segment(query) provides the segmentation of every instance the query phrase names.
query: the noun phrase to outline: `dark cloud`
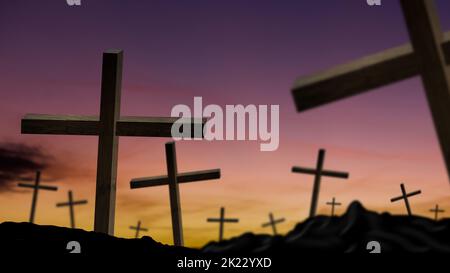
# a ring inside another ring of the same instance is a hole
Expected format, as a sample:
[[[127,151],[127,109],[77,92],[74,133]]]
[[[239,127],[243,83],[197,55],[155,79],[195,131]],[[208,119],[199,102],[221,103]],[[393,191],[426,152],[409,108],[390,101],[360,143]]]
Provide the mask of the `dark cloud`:
[[[37,146],[32,146],[20,143],[0,142],[0,191],[4,191],[9,189],[14,186],[14,182],[21,181],[32,181],[34,178],[34,173],[39,170],[47,169],[53,160],[51,156],[43,152],[41,148]]]

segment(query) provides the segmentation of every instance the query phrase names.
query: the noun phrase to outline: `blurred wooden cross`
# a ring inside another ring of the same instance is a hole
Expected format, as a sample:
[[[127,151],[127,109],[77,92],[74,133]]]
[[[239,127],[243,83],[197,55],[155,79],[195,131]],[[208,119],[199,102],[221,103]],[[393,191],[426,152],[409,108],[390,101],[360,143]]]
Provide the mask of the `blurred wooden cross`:
[[[21,130],[23,134],[81,135],[98,136],[98,148],[97,171],[94,227],[95,231],[113,235],[114,231],[115,200],[116,192],[118,141],[118,136],[149,137],[171,137],[171,126],[180,118],[164,117],[120,117],[121,86],[122,74],[123,52],[119,50],[110,50],[103,53],[101,91],[100,116],[49,115],[29,114],[22,119],[22,126]],[[194,124],[191,128],[203,127],[205,119],[187,119],[182,121],[182,126]]]
[[[169,185],[169,190],[170,204],[171,208],[172,224],[174,243],[177,246],[184,246],[182,223],[182,217],[178,183],[195,182],[220,178],[220,169],[205,170],[192,172],[178,173],[177,167],[175,143],[174,142],[170,142],[165,145],[167,169],[168,174],[167,176],[147,177],[133,179],[130,183],[130,188],[132,189],[164,185]]]
[[[224,231],[224,223],[238,223],[239,221],[239,219],[235,218],[225,218],[225,208],[223,207],[221,207],[220,212],[220,218],[209,218],[208,217],[207,222],[219,222],[219,241],[220,243],[223,239]]]
[[[130,226],[129,228],[133,230],[136,230],[135,237],[136,239],[140,237],[139,236],[140,231],[144,231],[147,232],[148,230],[147,228],[141,227],[141,221],[138,221],[137,225],[135,226]]]
[[[318,203],[320,187],[321,179],[322,176],[334,177],[335,178],[347,179],[350,175],[346,172],[343,172],[327,170],[323,169],[325,154],[325,150],[320,149],[318,155],[317,163],[316,165],[316,169],[307,168],[294,166],[291,171],[297,173],[310,174],[315,176],[315,177],[312,195],[309,217],[315,217]]]
[[[75,223],[74,206],[77,205],[81,205],[86,204],[89,202],[86,200],[80,200],[74,201],[73,199],[73,195],[72,191],[69,190],[68,193],[68,202],[57,203],[56,206],[57,207],[64,207],[68,206],[69,207],[70,217],[71,228],[75,228]]]
[[[325,204],[330,205],[331,205],[331,217],[333,217],[335,213],[335,206],[339,206],[342,204],[340,203],[335,201],[335,197],[333,197],[332,200],[332,202],[328,202]]]
[[[433,0],[400,0],[401,5],[410,37],[411,43],[377,53],[343,65],[338,66],[310,76],[299,78],[295,83],[292,90],[297,110],[300,112],[355,95],[398,81],[406,79],[417,75],[421,75],[441,149],[446,164],[447,172],[450,177],[450,73],[447,65],[450,61],[450,33],[442,34],[436,9]]]
[[[439,209],[439,205],[437,203],[434,209],[430,209],[430,212],[434,212],[435,216],[435,221],[439,220],[438,219],[438,214],[441,213],[445,212],[445,210],[441,209]]]
[[[412,216],[412,213],[409,202],[408,197],[411,197],[416,195],[421,194],[421,192],[420,190],[409,193],[406,193],[405,187],[403,183],[399,186],[401,187],[402,195],[391,199],[391,202],[395,202],[403,199],[404,200],[408,215],[408,216]]]
[[[285,218],[275,219],[272,213],[269,213],[269,222],[265,223],[262,224],[262,227],[266,227],[271,226],[274,235],[277,235],[277,231],[276,226],[278,223],[281,223],[285,221]]]
[[[38,171],[36,173],[35,183],[34,184],[20,183],[18,185],[19,187],[32,188],[33,190],[33,195],[32,200],[31,211],[29,221],[30,223],[34,223],[36,208],[38,195],[38,191],[40,190],[44,190],[57,191],[58,188],[56,186],[40,185],[41,173],[42,172]]]

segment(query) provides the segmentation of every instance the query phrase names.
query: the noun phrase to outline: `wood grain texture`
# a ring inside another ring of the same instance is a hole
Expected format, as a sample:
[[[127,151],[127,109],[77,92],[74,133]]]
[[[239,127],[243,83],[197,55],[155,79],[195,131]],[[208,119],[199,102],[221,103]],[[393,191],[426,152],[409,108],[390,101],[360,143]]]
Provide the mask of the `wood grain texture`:
[[[444,51],[441,46],[443,42],[443,35],[441,31],[440,23],[435,5],[433,0],[400,0],[401,4],[412,45],[416,54],[422,81],[425,88],[428,103],[432,116],[443,156],[445,160],[447,169],[447,173],[450,178],[450,70],[446,63]]]
[[[387,50],[340,65],[334,67],[311,75],[298,78],[295,82],[292,88],[292,92],[297,111],[301,112],[329,103],[369,91],[369,90],[412,77],[419,74],[419,66],[417,60],[417,53],[414,52],[411,44],[406,44],[401,46]],[[442,46],[445,55],[446,63],[450,65],[450,31],[444,35],[445,37]]]
[[[123,55],[123,51],[108,51],[103,54],[101,93],[99,128],[97,169],[95,209],[94,230],[97,232],[105,233],[110,235],[114,235],[115,211],[118,147],[118,138],[116,134],[116,123],[120,115],[121,85],[122,77]]]
[[[77,115],[57,115],[35,114],[28,114],[21,120],[21,132],[24,134],[39,134],[62,135],[81,135],[94,136],[99,134],[99,116]],[[171,137],[171,131],[172,125],[180,118],[166,117],[130,117],[124,116],[117,121],[116,130],[116,136],[123,136],[148,137]],[[201,124],[203,130],[206,119],[182,119],[181,123],[184,125],[190,124],[192,129],[197,124]]]

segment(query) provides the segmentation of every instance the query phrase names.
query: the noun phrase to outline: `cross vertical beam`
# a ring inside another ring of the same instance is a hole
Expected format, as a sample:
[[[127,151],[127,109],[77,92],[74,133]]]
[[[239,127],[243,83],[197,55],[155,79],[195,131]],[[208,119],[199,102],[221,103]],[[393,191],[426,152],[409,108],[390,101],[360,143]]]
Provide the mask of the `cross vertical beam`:
[[[450,75],[450,71],[446,64],[445,57],[442,47],[444,39],[436,9],[433,0],[400,0],[401,4],[412,45],[416,54],[422,81],[426,91],[426,95],[433,119],[439,142],[441,146],[442,153],[445,160],[448,174],[450,171]]]
[[[400,188],[401,186],[402,195],[404,199],[405,204],[407,211],[408,215],[411,216],[412,214],[408,198],[407,199],[407,194],[403,183],[402,185],[401,183]]]
[[[138,223],[136,227],[136,231],[135,236],[136,239],[139,238],[139,233],[141,226],[141,221],[138,221]]]
[[[220,211],[220,215],[219,232],[219,241],[220,243],[223,239],[224,229],[225,211],[225,208],[223,207],[221,207]]]
[[[316,166],[316,173],[314,181],[312,196],[311,201],[310,212],[309,216],[313,218],[316,214],[317,207],[318,203],[318,198],[320,189],[320,185],[325,154],[325,150],[321,149],[319,152],[317,161]]]
[[[38,196],[39,187],[40,181],[41,173],[42,172],[38,171],[36,173],[35,183],[33,191],[32,201],[31,210],[30,214],[29,223],[34,223],[35,218],[35,214]]]
[[[73,196],[72,191],[69,191],[68,194],[69,203],[70,219],[71,227],[72,229],[75,228],[75,222],[74,211],[73,200]]]
[[[169,190],[171,211],[174,245],[179,246],[184,246],[183,237],[182,220],[181,211],[181,207],[179,194],[179,190],[177,178],[177,174],[176,151],[174,142],[170,142],[165,144],[166,158],[167,168],[169,184]]]
[[[121,50],[111,50],[103,53],[102,81],[101,86],[100,123],[98,146],[97,177],[94,227],[95,231],[110,234],[114,234],[114,225],[117,167],[118,145],[118,139],[116,135],[116,123],[120,115],[120,108],[121,86],[122,73],[123,53]]]
[[[276,224],[272,213],[269,213],[270,222],[272,227],[273,233],[275,235],[277,235]]]

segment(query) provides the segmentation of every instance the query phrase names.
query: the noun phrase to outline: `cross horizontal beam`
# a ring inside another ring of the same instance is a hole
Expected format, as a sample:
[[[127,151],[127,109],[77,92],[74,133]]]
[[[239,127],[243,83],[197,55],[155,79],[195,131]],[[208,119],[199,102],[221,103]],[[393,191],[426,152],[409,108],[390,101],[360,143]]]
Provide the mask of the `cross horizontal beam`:
[[[132,226],[131,226],[128,228],[135,230],[146,231],[147,233],[148,229],[146,228],[139,227],[139,228]]]
[[[322,170],[321,173],[322,176],[326,176],[338,178],[346,179],[349,177],[349,173],[345,172],[334,171],[328,170]],[[296,166],[292,167],[292,172],[299,173],[315,175],[317,175],[317,170],[315,169]]]
[[[328,202],[325,204],[330,205],[334,205],[338,206],[343,205],[339,202]]]
[[[99,135],[99,130],[100,124],[98,116],[74,115],[57,115],[35,114],[28,114],[22,119],[21,126],[21,132],[24,134],[42,134],[65,135]],[[152,137],[170,137],[172,125],[181,118],[175,117],[121,117],[117,122],[116,136],[130,136],[141,137],[145,136]],[[182,125],[191,124],[191,131],[194,132],[195,124],[202,124],[202,131],[207,119],[193,118],[185,118],[181,120]]]
[[[238,223],[239,221],[239,219],[231,218],[224,219],[216,218],[209,218],[208,217],[207,222],[223,222],[234,223]]]
[[[412,77],[419,74],[419,68],[416,54],[414,52],[411,44],[406,44],[401,46],[383,51],[345,64],[339,65],[315,74],[297,79],[294,84],[292,91],[297,110],[300,112],[310,109],[351,96],[356,95],[387,84]],[[450,32],[446,32],[444,36],[442,47],[447,64],[450,64]]]
[[[273,225],[271,224],[276,224],[281,223],[285,221],[285,218],[281,218],[276,220],[275,220],[272,222],[270,222],[262,224],[262,227],[267,227]]]
[[[180,183],[195,182],[214,179],[219,179],[221,175],[220,169],[213,169],[209,170],[205,170],[189,172],[179,173],[177,176],[177,182]],[[137,188],[141,188],[155,186],[168,185],[169,181],[168,177],[167,175],[161,176],[138,178],[132,179],[129,186],[133,189]]]
[[[39,185],[38,184],[38,188],[41,189],[46,190],[57,191],[58,188],[55,186]],[[18,185],[19,187],[34,188],[37,186],[33,184],[31,184],[19,183]]]
[[[86,204],[89,202],[86,200],[78,200],[80,201],[67,202],[57,203],[56,206],[59,207],[74,205],[79,205]]]
[[[406,197],[410,197],[416,195],[421,194],[421,190],[417,190],[419,191],[416,191],[409,193],[404,196],[403,195],[401,196],[396,197],[391,199],[391,202],[395,202],[405,198]]]

